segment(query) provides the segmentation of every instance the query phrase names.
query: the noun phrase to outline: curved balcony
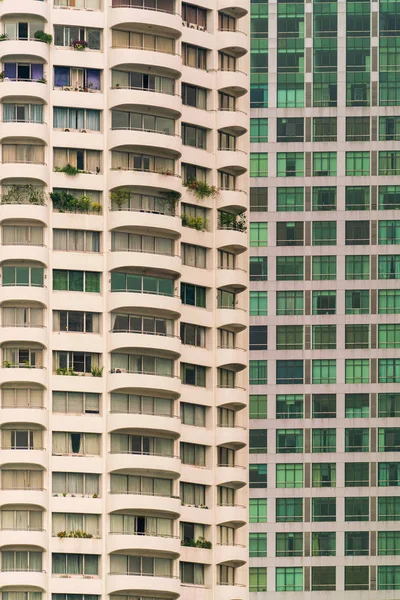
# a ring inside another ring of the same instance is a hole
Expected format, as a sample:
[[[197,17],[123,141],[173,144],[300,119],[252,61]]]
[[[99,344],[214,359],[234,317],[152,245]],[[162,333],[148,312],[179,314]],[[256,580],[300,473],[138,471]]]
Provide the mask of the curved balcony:
[[[181,342],[180,337],[172,335],[157,335],[135,332],[113,331],[109,333],[109,351],[114,351],[124,347],[132,347],[144,349],[161,350],[170,354],[172,358],[179,358],[181,355]]]
[[[170,417],[158,415],[138,413],[109,413],[107,417],[108,431],[115,431],[119,429],[130,428],[162,431],[172,433],[174,438],[178,438],[180,436],[181,422],[179,418],[175,416]]]
[[[218,150],[216,158],[216,165],[217,169],[228,169],[237,175],[241,175],[247,171],[249,158],[247,153],[241,150]]]
[[[47,2],[32,2],[32,0],[18,0],[18,14],[27,15],[31,15],[35,17],[40,17],[46,21],[47,21],[49,9],[49,6]],[[3,0],[1,6],[0,15],[3,16],[10,14],[15,15],[16,13],[15,0]]]
[[[200,523],[207,525],[211,525],[213,522],[213,511],[208,508],[210,507],[204,508],[188,505],[181,505],[181,521],[189,522]]]
[[[0,82],[0,96],[2,99],[8,96],[17,97],[15,96],[26,97],[26,96],[38,98],[43,101],[41,102],[47,103],[49,92],[48,85],[44,83],[40,83],[33,80],[9,80],[5,79]],[[35,2],[35,4],[39,4],[39,2]]]
[[[242,566],[247,563],[248,559],[248,551],[247,547],[243,545],[235,544],[227,545],[217,544],[217,550],[218,564],[228,563],[233,564],[237,567]]]
[[[106,589],[106,593],[110,594],[124,590],[138,590],[149,593],[145,595],[154,595],[153,592],[160,594],[162,593],[178,597],[180,593],[180,579],[177,577],[157,577],[141,575],[129,575],[109,573],[107,577]]]
[[[248,507],[244,505],[237,504],[233,506],[229,505],[216,506],[215,511],[215,523],[220,525],[227,524],[236,524],[240,526],[245,525],[248,520]]]
[[[247,245],[248,237],[245,231],[241,231],[237,229],[222,229],[218,228],[217,240],[218,248],[225,248],[230,247],[236,250],[236,253],[240,253],[247,250]]]
[[[238,332],[244,330],[247,326],[248,319],[246,311],[240,308],[218,308],[216,312],[216,323],[217,327],[226,327],[227,325],[231,326],[234,330]]]
[[[49,126],[45,123],[41,123],[14,121],[16,122],[10,121],[4,122],[1,123],[2,133],[2,137],[7,138],[18,137],[20,136],[24,138],[28,137],[31,138],[39,139],[48,143],[49,139]]]
[[[8,204],[3,201],[0,204],[2,221],[9,219],[36,220],[46,224],[48,218],[48,207],[45,205],[41,205],[29,203],[25,204]],[[3,186],[5,182],[3,178]]]
[[[170,94],[138,88],[133,88],[113,87],[109,92],[109,108],[115,108],[121,105],[150,105],[150,106],[162,109],[167,109],[176,113],[181,114],[181,97],[177,94]]]
[[[243,16],[248,13],[249,9],[248,3],[243,0],[234,0],[234,2],[231,0],[218,0],[216,10],[221,11],[229,9],[233,9],[238,18]]]
[[[166,393],[171,392],[176,395],[176,397],[180,396],[181,385],[181,381],[179,377],[175,376],[170,377],[152,374],[138,373],[122,373],[115,372],[109,374],[108,380],[109,384],[109,391],[121,388],[129,388],[150,389],[155,392],[157,391]]]
[[[238,290],[243,290],[247,289],[248,283],[248,275],[247,271],[239,268],[229,269],[224,269],[218,268],[216,272],[216,287],[219,288],[230,287],[235,288]]]
[[[231,129],[236,132],[237,135],[241,135],[245,133],[248,129],[248,115],[246,112],[239,110],[232,111],[230,110],[218,110],[216,120],[218,129]]]
[[[111,251],[108,256],[109,260],[108,264],[111,271],[133,265],[137,268],[146,269],[161,269],[165,275],[169,274],[175,276],[179,275],[181,271],[181,257],[174,255],[164,255],[156,253],[152,254],[148,252],[124,251]]]
[[[180,315],[181,301],[179,296],[169,296],[143,293],[123,292],[112,292],[109,296],[109,308],[112,312],[127,306],[133,306],[138,310],[142,308],[154,309],[168,311],[172,316],[177,317]],[[122,387],[126,387],[125,383]]]
[[[172,32],[180,35],[182,27],[182,19],[180,14],[176,13],[171,13],[160,10],[153,10],[130,6],[129,0],[126,0],[126,6],[113,7],[108,13],[109,27],[113,28],[119,26],[129,24],[135,24],[148,25],[158,29],[159,28],[165,32],[167,28]]]
[[[177,158],[182,155],[182,143],[180,135],[169,135],[157,132],[133,129],[114,129],[109,132],[109,148],[116,148],[122,146],[141,146],[167,150],[171,157]]]
[[[145,228],[149,228],[163,232],[168,232],[176,234],[176,237],[179,237],[181,233],[181,219],[177,216],[173,216],[154,213],[131,210],[111,210],[108,214],[108,226],[110,231],[117,229],[126,227]]]
[[[137,186],[140,187],[149,187],[156,188],[160,190],[182,192],[182,182],[181,177],[176,174],[172,175],[166,175],[156,172],[132,170],[111,169],[109,173],[109,182],[110,188],[125,187]]]
[[[11,340],[14,342],[25,342],[40,343],[44,347],[46,347],[48,343],[48,332],[46,327],[22,327],[17,325],[7,326],[3,325],[0,329],[0,345]]]
[[[46,548],[48,540],[48,534],[43,530],[21,530],[1,529],[0,532],[2,546],[15,546],[19,545],[24,546],[28,545],[31,546],[37,546],[42,548]]]
[[[28,39],[8,39],[2,40],[1,44],[2,56],[20,56],[29,57],[30,61],[32,59],[40,58],[43,62],[47,63],[49,57],[50,45],[34,38]],[[14,15],[15,13],[15,7],[14,9]]]
[[[147,67],[152,67],[156,66],[168,70],[168,75],[174,77],[179,77],[181,72],[182,60],[180,55],[163,52],[152,51],[140,48],[136,48],[124,47],[125,48],[112,47],[109,52],[110,67],[113,68],[123,64],[139,65]],[[150,33],[154,33],[154,28],[153,26]]]
[[[230,444],[237,449],[245,447],[247,445],[248,437],[246,428],[242,427],[222,427],[218,426],[216,430],[216,436],[215,443],[218,445],[223,445]]]
[[[234,31],[230,30],[219,30],[216,34],[217,46],[217,50],[223,50],[229,48],[235,48],[236,56],[241,56],[245,55],[248,51],[249,42],[249,38],[247,34],[243,31],[238,30]],[[239,28],[240,26],[240,20],[239,22]]]
[[[248,596],[248,589],[245,584],[225,585],[217,584],[216,588],[219,600],[230,600],[233,598],[236,600],[245,600]]]
[[[240,213],[248,209],[249,201],[248,195],[245,191],[241,190],[230,190],[220,189],[216,199],[216,208],[220,210],[225,210],[229,208]]]
[[[160,551],[171,554],[173,558],[178,558],[180,551],[180,539],[177,537],[172,537],[145,535],[123,534],[113,533],[109,532],[107,536],[107,552],[110,553],[118,551],[131,550],[140,551],[140,553],[149,554]]]
[[[37,302],[47,307],[48,297],[48,291],[46,287],[32,286],[10,286],[0,286],[2,302],[13,301],[20,301]],[[30,369],[30,373],[34,370]]]
[[[235,466],[217,466],[215,469],[215,485],[222,485],[228,483],[233,483],[239,486],[244,486],[247,482],[247,471],[246,467],[241,465]]]
[[[53,535],[51,546],[53,552],[68,553],[77,553],[98,554],[102,554],[103,543],[100,538],[91,538],[87,539],[83,538],[59,538]]]
[[[17,489],[13,490],[0,490],[0,504],[2,505],[19,503],[17,504],[23,504],[36,505],[45,508],[48,506],[48,490],[42,489],[38,490],[32,489]],[[2,464],[3,468],[8,467],[12,468],[13,465],[6,465]]]
[[[38,571],[0,571],[0,588],[12,586],[15,586],[17,582],[21,588],[32,587],[38,587],[36,588],[46,589],[48,577],[45,571],[36,572]]]
[[[30,260],[39,262],[46,266],[48,261],[48,249],[46,246],[14,244],[8,245],[1,244],[1,261]]]
[[[240,95],[244,95],[248,91],[249,87],[249,79],[247,73],[243,71],[237,70],[218,70],[217,75],[218,89],[221,90],[234,89]]]
[[[8,465],[29,463],[46,469],[48,465],[48,454],[46,449],[5,449],[1,448],[2,461]]]
[[[235,365],[235,371],[237,372],[242,370],[247,367],[247,353],[245,349],[237,347],[233,348],[225,347],[218,347],[216,353],[216,366],[219,367],[226,365]]]
[[[138,470],[142,469],[149,470],[155,470],[175,474],[175,476],[180,473],[181,467],[181,462],[179,456],[165,456],[154,454],[149,455],[145,454],[121,453],[109,453],[107,457],[107,463],[108,471],[116,471],[124,469],[133,470]]]
[[[42,182],[47,183],[49,176],[49,170],[47,165],[43,163],[28,163],[22,162],[18,163],[10,162],[4,163],[0,163],[0,175],[1,179],[8,178],[19,179],[21,175],[25,178],[34,179],[38,179]]]
[[[162,510],[171,514],[176,518],[180,515],[181,509],[181,500],[177,497],[172,497],[132,494],[119,494],[109,493],[107,501],[108,511],[111,512],[119,511],[129,509],[133,509],[143,511],[154,511],[154,505],[162,506]],[[158,469],[157,474],[161,473]]]
[[[2,367],[0,370],[0,385],[11,382],[30,382],[38,384],[42,386],[42,387],[46,387],[46,382],[47,372],[45,368],[17,368],[13,367],[7,368]],[[26,462],[27,459],[26,456],[22,462]]]
[[[22,407],[20,408],[15,407],[11,408],[1,408],[1,415],[2,423],[12,422],[15,423],[24,423],[28,422],[36,425],[40,425],[44,428],[47,428],[48,424],[48,416],[47,412],[45,408],[32,408]]]
[[[230,388],[226,388],[218,387],[216,391],[216,402],[217,406],[221,407],[229,405],[234,405],[239,407],[243,407],[247,406],[247,401],[248,397],[246,389],[241,387]]]

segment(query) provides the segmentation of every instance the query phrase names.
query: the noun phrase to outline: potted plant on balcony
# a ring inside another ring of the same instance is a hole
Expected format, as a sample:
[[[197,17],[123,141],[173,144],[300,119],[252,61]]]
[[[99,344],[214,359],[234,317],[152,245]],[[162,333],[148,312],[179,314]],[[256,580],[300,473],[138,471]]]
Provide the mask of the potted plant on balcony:
[[[194,178],[190,178],[184,185],[189,191],[195,195],[198,200],[201,200],[205,198],[214,198],[218,193],[218,189],[214,186],[207,183],[203,181],[198,180]]]
[[[88,46],[88,42],[84,40],[75,40],[73,41],[72,42],[72,46],[75,50],[80,51],[84,51]]]
[[[51,44],[53,40],[53,38],[51,34],[48,34],[41,30],[34,32],[34,37],[35,39],[43,42],[49,44]]]
[[[129,190],[122,188],[114,190],[110,193],[110,197],[112,204],[112,208],[116,206],[118,208],[119,212],[125,204],[128,204],[130,196],[130,194]]]

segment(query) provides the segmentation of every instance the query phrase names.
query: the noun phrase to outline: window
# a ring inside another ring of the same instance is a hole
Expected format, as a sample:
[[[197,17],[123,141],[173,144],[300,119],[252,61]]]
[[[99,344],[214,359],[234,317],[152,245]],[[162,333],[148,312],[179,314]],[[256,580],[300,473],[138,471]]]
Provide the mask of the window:
[[[331,142],[337,140],[337,121],[336,117],[314,117],[313,120],[313,142]]]
[[[172,417],[174,414],[174,402],[168,399],[150,396],[142,396],[134,394],[116,393],[112,393],[110,399],[111,409],[110,413],[125,414],[145,414],[158,415],[166,417]]]
[[[267,339],[267,326],[263,325],[257,326],[250,326],[250,333],[249,338],[250,350],[265,350],[268,348]]]
[[[99,456],[101,453],[101,435],[92,433],[53,432],[52,443],[52,455],[73,455],[75,454],[90,456]]]
[[[302,117],[298,118],[277,118],[277,142],[304,142],[304,120]]]
[[[400,255],[379,255],[378,258],[378,279],[400,279]]]
[[[44,273],[44,268],[32,267],[2,266],[2,286],[22,286],[43,287]]]
[[[180,406],[181,420],[183,424],[200,427],[206,427],[206,407],[201,405],[182,402],[181,401]]]
[[[323,211],[336,210],[336,187],[313,187],[312,202],[312,207],[313,211]]]
[[[250,143],[257,143],[268,142],[268,118],[251,118],[250,123]]]
[[[346,211],[351,210],[369,210],[370,206],[370,187],[350,186],[345,187],[345,205]]]
[[[276,384],[286,385],[297,384],[302,384],[304,378],[303,369],[304,369],[302,360],[276,360]]]
[[[267,429],[250,429],[249,434],[249,453],[267,453]]]
[[[400,325],[396,324],[378,324],[378,348],[396,348],[400,347]]]
[[[197,25],[200,30],[206,29],[207,23],[207,11],[201,7],[183,2],[182,5],[182,18],[186,25],[191,24]]]
[[[277,152],[277,177],[304,177],[304,152]]]
[[[366,245],[370,243],[370,225],[369,221],[346,221],[345,228],[345,241],[346,245]]]
[[[277,281],[294,280],[304,280],[304,256],[276,256],[276,277]]]
[[[100,394],[95,393],[53,391],[52,401],[53,401],[53,413],[76,414],[100,414]]]
[[[369,394],[345,394],[345,418],[369,418]]]
[[[262,256],[260,257],[250,257],[250,281],[266,281],[268,278],[268,258]]]
[[[384,116],[379,118],[379,141],[400,141],[400,120],[399,116]]]
[[[205,269],[207,265],[206,256],[207,249],[205,247],[189,244],[182,243],[181,246],[182,264],[188,266]],[[164,253],[167,254],[167,252]]]
[[[268,177],[268,154],[264,152],[265,153],[259,152],[250,152],[250,177]]]
[[[369,290],[345,290],[345,314],[369,314]]]
[[[327,384],[336,383],[336,359],[316,359],[312,361],[312,384]]]
[[[312,223],[312,243],[315,247],[315,245],[336,245],[336,221],[318,221]]]
[[[250,557],[267,557],[267,533],[257,533],[251,532],[249,535],[249,553]]]
[[[250,394],[249,407],[249,415],[250,419],[262,419],[267,418],[267,395],[254,395]]]
[[[180,497],[183,504],[186,505],[201,507],[205,506],[206,498],[206,486],[200,484],[196,484],[184,482],[180,482]],[[155,483],[157,483],[155,490],[159,489],[158,494],[154,492],[154,495],[161,495],[170,496],[172,493],[172,481],[164,479],[154,479]],[[135,477],[135,479],[143,479],[145,483],[150,478],[143,478]],[[163,493],[162,493],[163,487],[164,489]]]
[[[400,314],[400,290],[378,290],[378,314]]]
[[[362,349],[369,348],[369,325],[345,325],[345,349]]]
[[[346,117],[346,141],[349,142],[370,141],[370,117]]]
[[[276,557],[280,557],[303,556],[303,533],[276,533]]]
[[[276,432],[276,453],[301,453],[304,451],[303,436],[303,429],[277,429]]]
[[[181,340],[183,344],[188,345],[200,347],[206,347],[206,328],[201,326],[181,322],[180,327],[180,334]],[[156,321],[156,328],[157,326],[157,319]]]
[[[345,452],[369,452],[369,428],[345,428]]]
[[[400,244],[400,220],[382,220],[378,222],[378,244],[389,245],[395,245]]]
[[[369,373],[370,369],[369,359],[345,359],[345,383],[369,383],[369,379],[370,377]]]
[[[268,210],[268,189],[264,187],[250,187],[250,212],[260,212]]]
[[[266,592],[267,588],[267,567],[249,567],[249,592]]]
[[[42,572],[42,551],[14,550],[8,550],[2,549],[1,554],[2,572],[18,572],[22,571],[29,572]]]
[[[303,325],[277,325],[276,328],[276,350],[303,349]]]
[[[396,417],[400,416],[400,394],[388,393],[378,394],[378,417]]]
[[[359,462],[345,463],[345,487],[369,487],[369,463]]]
[[[184,442],[180,442],[180,455],[182,464],[195,466],[200,467],[206,467],[206,451],[207,447],[203,445],[199,444],[195,444]]]
[[[379,186],[378,207],[379,210],[383,210],[400,209],[400,186]]]
[[[100,292],[100,273],[87,271],[80,271],[58,270],[53,270],[53,290],[62,291],[74,291],[98,293]]]
[[[312,314],[315,315],[319,314],[323,315],[330,314],[336,314],[336,291],[312,291]]]
[[[400,555],[400,531],[378,531],[378,555],[388,556],[393,555]]]
[[[267,487],[267,464],[251,464],[250,462],[249,469],[249,486],[254,489],[265,488]]]
[[[370,257],[367,255],[347,255],[345,258],[345,280],[366,280],[370,278]]]
[[[111,292],[131,292],[156,294],[168,296],[172,296],[174,292],[174,281],[170,279],[149,276],[131,273],[126,273],[113,271],[111,274]]]
[[[396,175],[400,174],[400,151],[379,151],[378,168],[378,175],[383,176],[387,176]]]
[[[100,131],[101,123],[101,111],[89,109],[60,107],[53,107],[53,125],[54,129],[83,131],[81,130]]]
[[[390,427],[392,428],[378,428],[378,452],[396,452],[400,450],[400,428]]]
[[[250,291],[250,316],[266,316],[268,313],[268,303],[267,292]]]
[[[276,585],[275,592],[302,591],[303,589],[303,567],[276,567]]]
[[[7,221],[2,227],[2,245],[16,245],[39,246],[43,246],[44,236],[44,228],[40,226],[28,225],[21,225],[16,222],[12,225],[10,221]]]
[[[295,315],[304,313],[304,295],[302,291],[285,291],[279,292],[279,290],[276,294],[276,315]]]
[[[303,395],[299,394],[287,394],[289,395],[278,394],[276,397],[276,419],[303,418]]]
[[[378,566],[378,590],[400,590],[400,566],[396,565],[392,565],[390,566]]]
[[[100,314],[96,313],[76,311],[53,311],[53,330],[56,331],[91,333],[100,333]]]
[[[205,70],[207,67],[207,50],[198,46],[182,43],[182,59],[183,65],[199,69]]]
[[[304,210],[304,188],[300,187],[278,187],[276,191],[276,210],[283,212],[289,211],[300,212]]]
[[[336,152],[313,152],[313,176],[336,176]]]
[[[358,590],[369,590],[369,566],[345,566],[345,591]]]
[[[345,521],[369,521],[369,497],[345,497]]]
[[[378,383],[400,383],[400,359],[396,359],[378,359]]]
[[[63,251],[88,252],[100,252],[100,232],[84,230],[62,229],[53,229],[53,249]]]
[[[182,83],[182,101],[183,105],[191,106],[200,109],[206,110],[207,106],[207,89],[185,83]]]
[[[251,222],[250,225],[250,247],[261,247],[268,246],[268,223],[264,222]]]
[[[267,499],[261,498],[249,498],[249,519],[250,523],[254,523],[267,522]]]
[[[52,492],[59,494],[74,494],[87,495],[91,497],[95,494],[99,495],[100,491],[100,477],[98,474],[80,473],[53,472],[52,479]]]
[[[180,577],[181,583],[202,586],[204,585],[204,565],[199,563],[195,563],[187,562],[180,561],[179,565],[180,569]],[[159,571],[165,575],[165,567]],[[172,560],[168,560],[168,565],[172,565]],[[161,560],[165,561],[165,559],[157,559]]]
[[[181,377],[182,383],[188,385],[192,385],[202,387],[206,387],[206,367],[187,363],[181,363]]]
[[[336,521],[336,498],[312,498],[312,522],[325,522]]]
[[[312,463],[312,487],[336,487],[336,463]]]
[[[378,521],[400,521],[400,496],[383,496],[378,498]]]
[[[202,149],[206,149],[207,143],[207,130],[204,128],[182,123],[182,141],[183,145],[189,146]]]
[[[336,280],[336,255],[330,256],[312,256],[312,280]]]
[[[276,464],[276,488],[302,488],[304,484],[303,483],[303,463],[286,463],[282,464]]]
[[[312,453],[325,453],[336,452],[336,429],[312,429]],[[313,415],[314,418],[314,412]]]
[[[312,532],[312,556],[336,556],[336,532]]]
[[[181,300],[183,304],[205,308],[206,308],[206,289],[205,287],[193,285],[194,284],[181,283]]]
[[[101,30],[99,29],[70,26],[54,26],[54,42],[55,46],[63,46],[68,47],[72,46],[74,42],[81,41],[87,42],[87,48],[94,50],[101,50]]]
[[[369,151],[347,151],[346,154],[346,176],[369,176],[370,172],[370,155]]]
[[[54,370],[57,374],[61,375],[81,373],[91,373],[93,369],[100,369],[101,355],[97,353],[93,353],[76,351],[56,351],[53,355]]]
[[[278,222],[276,225],[276,240],[277,246],[300,246],[304,245],[304,233],[303,231],[304,227],[303,222]]]
[[[320,567],[311,567],[311,591],[321,591],[323,592],[336,590],[336,566],[324,566]]]
[[[303,522],[303,498],[276,498],[276,522]]]
[[[263,385],[267,384],[267,360],[249,360],[249,381],[250,385]]]
[[[312,327],[312,349],[336,349],[336,325],[317,325]]]
[[[93,514],[71,513],[60,513],[52,512],[52,535],[57,536],[58,532],[71,532],[84,531],[92,537],[100,537],[99,520],[100,515]]]
[[[86,172],[90,174],[99,174],[101,171],[101,152],[96,150],[79,149],[69,148],[54,148],[54,171],[59,171],[69,164],[81,172]]]

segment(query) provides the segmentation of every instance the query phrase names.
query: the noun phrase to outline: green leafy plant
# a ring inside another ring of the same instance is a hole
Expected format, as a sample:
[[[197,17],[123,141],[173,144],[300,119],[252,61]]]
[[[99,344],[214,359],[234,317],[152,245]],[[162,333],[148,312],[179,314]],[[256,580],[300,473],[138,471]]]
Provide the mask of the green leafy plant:
[[[231,213],[223,211],[219,211],[219,228],[222,229],[236,230],[237,231],[244,232],[247,230],[246,217],[246,213],[241,213],[238,215]]]
[[[45,193],[43,189],[34,186],[30,184],[28,185],[12,185],[7,192],[7,193],[2,196],[1,202],[4,204],[26,204],[45,205]]]
[[[80,530],[75,530],[71,531],[61,531],[57,533],[57,537],[61,538],[59,539],[66,538],[74,538],[89,539],[93,538],[93,535]]]
[[[207,220],[206,220],[201,217],[191,217],[185,214],[184,213],[181,217],[182,223],[183,226],[195,229],[199,231],[205,231],[207,228],[208,223]]]
[[[94,493],[93,496],[93,498],[98,498],[99,497],[97,493]]]
[[[189,191],[195,195],[197,199],[201,200],[205,198],[212,198],[216,197],[218,193],[218,189],[214,186],[208,184],[208,183],[192,178],[187,181],[184,185]]]
[[[44,77],[41,78],[36,81],[39,83],[45,84],[47,83],[47,79]]]
[[[56,167],[53,169],[57,172],[62,172],[70,176],[76,176],[80,171],[75,167],[74,167],[68,163],[67,165],[61,168],[60,167]]]
[[[129,202],[130,194],[129,190],[128,190],[124,188],[120,188],[115,190],[113,190],[110,194],[110,198],[112,203],[112,207],[115,211],[115,206],[117,207],[119,211],[121,210],[123,206]]]
[[[179,201],[181,197],[181,193],[173,191],[170,191],[165,194],[165,198],[164,203],[167,205],[171,215],[175,215],[176,210],[176,206]]]
[[[51,44],[53,40],[53,39],[52,35],[48,34],[41,30],[35,32],[34,37],[36,39],[48,44]]]
[[[11,368],[12,366],[12,365],[9,361],[5,360],[4,360],[2,364],[3,368]]]
[[[72,47],[76,50],[80,51],[84,51],[88,46],[88,42],[84,40],[75,40],[73,41],[72,42]]]
[[[59,537],[61,539],[67,537],[67,532],[65,531],[61,531],[57,533],[57,537]]]
[[[5,76],[5,74],[3,70],[1,73],[0,71],[0,81],[4,80]]]
[[[101,204],[96,202],[92,202],[91,205],[91,210],[96,213],[99,214],[103,213],[102,212],[102,206]]]
[[[92,201],[90,197],[87,196],[77,197],[62,190],[61,191],[49,193],[53,203],[53,207],[60,212],[69,212],[84,213],[95,212],[101,215],[102,209],[101,204]]]
[[[8,37],[8,34],[4,33],[0,35],[0,41],[8,39],[9,35]]]
[[[93,377],[102,377],[103,373],[104,367],[92,367],[91,369],[91,373]]]
[[[204,539],[206,538],[203,537],[201,537],[196,540],[196,547],[198,548],[211,549],[212,547],[212,543]]]
[[[56,374],[58,375],[73,376],[77,376],[78,374],[71,368],[64,367],[62,368],[57,368],[56,370]]]

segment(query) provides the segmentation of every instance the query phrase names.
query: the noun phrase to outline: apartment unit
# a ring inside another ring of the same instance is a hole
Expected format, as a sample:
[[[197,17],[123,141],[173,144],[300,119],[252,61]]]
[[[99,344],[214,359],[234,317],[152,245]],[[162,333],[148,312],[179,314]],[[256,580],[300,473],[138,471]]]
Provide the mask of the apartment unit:
[[[172,0],[3,0],[0,5],[1,198],[0,211],[0,337],[0,592],[2,600],[190,600],[246,600],[248,591],[247,378],[247,316],[248,260],[246,224],[248,201],[248,42],[249,12],[246,0],[204,0],[192,5]]]
[[[393,600],[400,594],[400,528],[400,353],[400,216],[400,66],[398,46],[400,37],[400,4],[386,1],[277,1],[252,3],[251,105],[250,346],[250,529],[250,596],[259,597],[274,593],[276,598],[361,598]]]

